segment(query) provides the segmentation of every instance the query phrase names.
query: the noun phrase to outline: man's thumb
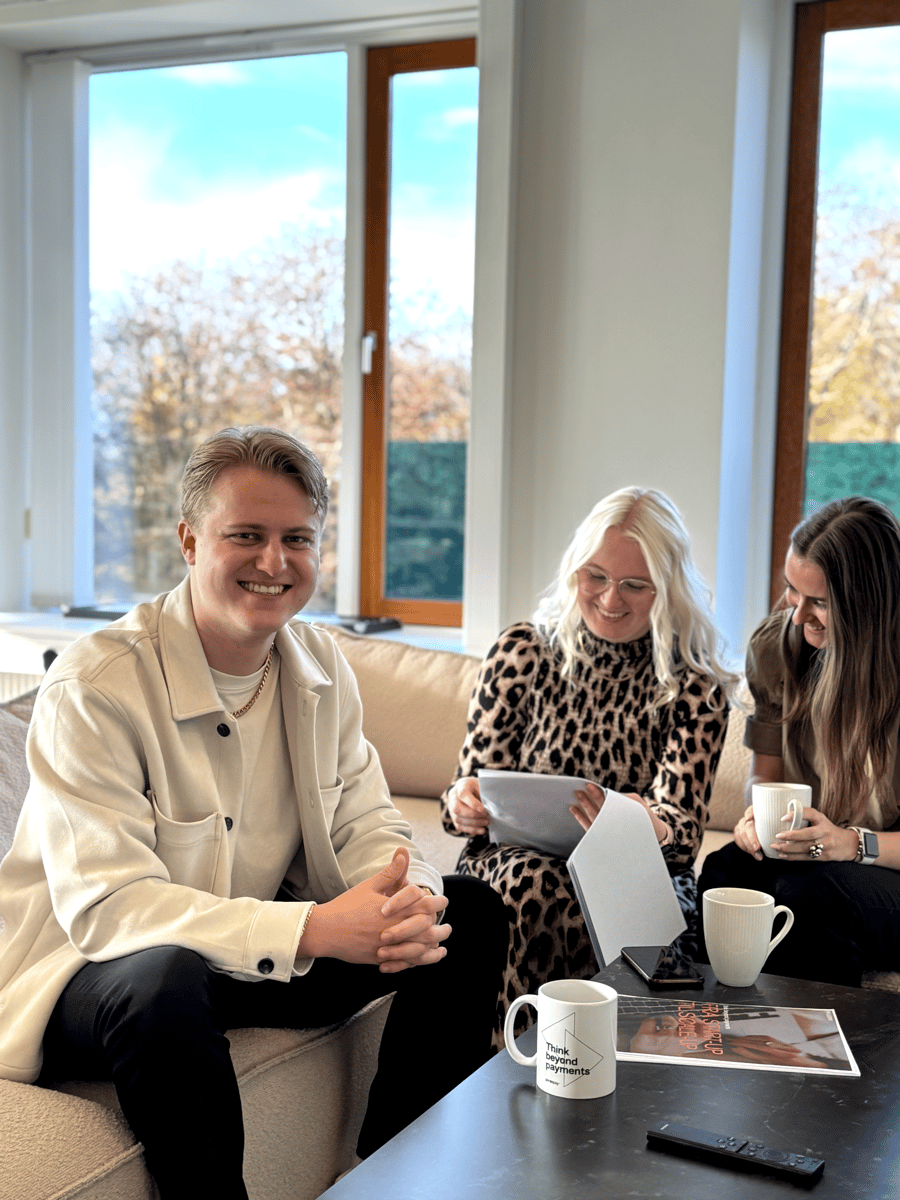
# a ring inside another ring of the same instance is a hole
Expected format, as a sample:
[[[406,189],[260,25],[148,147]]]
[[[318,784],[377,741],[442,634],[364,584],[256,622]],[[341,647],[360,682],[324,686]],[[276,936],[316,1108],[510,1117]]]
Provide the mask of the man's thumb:
[[[376,877],[375,890],[385,895],[391,895],[399,883],[405,878],[409,863],[409,852],[404,848],[398,846],[391,861]]]

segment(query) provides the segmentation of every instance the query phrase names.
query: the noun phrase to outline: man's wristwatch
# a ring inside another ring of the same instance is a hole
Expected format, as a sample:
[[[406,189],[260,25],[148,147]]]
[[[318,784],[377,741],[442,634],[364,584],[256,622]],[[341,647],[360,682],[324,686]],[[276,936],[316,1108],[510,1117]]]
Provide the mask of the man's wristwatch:
[[[855,861],[864,865],[871,865],[876,861],[879,855],[879,845],[877,835],[870,830],[860,827],[850,827],[857,834],[859,841],[859,847]]]

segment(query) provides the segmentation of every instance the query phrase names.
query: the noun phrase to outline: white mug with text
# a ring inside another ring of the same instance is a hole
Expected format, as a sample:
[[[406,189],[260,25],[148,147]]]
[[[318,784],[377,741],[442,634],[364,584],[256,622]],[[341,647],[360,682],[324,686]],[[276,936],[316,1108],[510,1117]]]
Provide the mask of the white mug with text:
[[[616,1068],[617,992],[607,985],[585,980],[556,980],[543,984],[536,995],[523,995],[515,1000],[507,1013],[504,1031],[507,1049],[516,1063],[537,1068],[537,1086],[547,1093],[571,1099],[589,1099],[609,1095],[616,1087]],[[525,1003],[537,1008],[537,1052],[531,1057],[523,1056],[515,1046],[513,1034],[515,1014]]]
[[[770,858],[776,858],[778,852],[770,848],[778,833],[805,827],[809,823],[801,817],[803,808],[811,805],[812,791],[810,785],[797,783],[771,782],[767,783],[753,783],[752,788],[752,806],[756,831],[763,854]],[[783,819],[789,814],[792,818],[789,825]]]
[[[703,896],[703,917],[704,933],[709,960],[717,980],[726,986],[747,987],[755,983],[770,952],[781,942],[793,925],[794,919],[792,911],[784,905],[775,906],[773,897],[763,892],[742,888],[720,887],[708,890]],[[778,934],[772,939],[773,922],[777,914],[784,914],[786,919]]]

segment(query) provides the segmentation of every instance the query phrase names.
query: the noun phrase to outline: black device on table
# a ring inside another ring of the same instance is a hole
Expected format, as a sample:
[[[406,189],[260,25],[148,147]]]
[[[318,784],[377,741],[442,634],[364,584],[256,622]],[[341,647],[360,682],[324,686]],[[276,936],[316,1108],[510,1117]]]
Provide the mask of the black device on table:
[[[622,947],[621,957],[651,987],[699,987],[703,985],[703,978],[692,963],[671,946]]]
[[[802,1153],[779,1150],[744,1136],[728,1135],[672,1122],[664,1121],[647,1130],[647,1139],[652,1146],[675,1150],[720,1164],[724,1163],[767,1171],[800,1181],[813,1181],[821,1175],[825,1165],[823,1159]]]

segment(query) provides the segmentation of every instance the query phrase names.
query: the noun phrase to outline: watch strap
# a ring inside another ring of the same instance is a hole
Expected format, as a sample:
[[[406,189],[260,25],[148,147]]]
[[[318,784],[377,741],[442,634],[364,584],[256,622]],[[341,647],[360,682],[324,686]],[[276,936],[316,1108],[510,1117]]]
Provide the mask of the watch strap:
[[[878,839],[876,834],[872,831],[863,827],[852,827],[859,840],[858,852],[855,861],[863,865],[871,865],[876,862],[879,855]]]

